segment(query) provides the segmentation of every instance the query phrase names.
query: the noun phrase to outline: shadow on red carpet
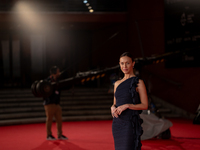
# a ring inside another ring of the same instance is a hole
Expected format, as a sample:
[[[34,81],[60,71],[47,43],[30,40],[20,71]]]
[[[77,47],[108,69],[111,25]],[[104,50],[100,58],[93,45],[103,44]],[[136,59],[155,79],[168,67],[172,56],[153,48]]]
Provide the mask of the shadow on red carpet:
[[[97,121],[67,122],[63,122],[63,134],[67,136],[70,140],[64,140],[46,141],[46,131],[44,123],[34,124],[17,125],[9,126],[1,126],[0,129],[1,136],[0,137],[0,150],[114,150],[114,143],[112,135],[112,123],[111,119],[106,121]],[[172,138],[167,140],[159,139],[154,139],[146,140],[142,141],[142,150],[200,150],[200,125],[196,125],[192,124],[192,120],[178,119],[170,119],[174,125],[169,129],[171,130]],[[52,127],[52,131],[54,136],[56,137],[56,124],[54,123]]]
[[[57,140],[59,141],[45,141],[40,145],[38,147],[31,149],[34,150],[52,150],[56,149],[63,150],[87,150],[80,147],[79,146],[74,144],[67,141],[61,140]]]

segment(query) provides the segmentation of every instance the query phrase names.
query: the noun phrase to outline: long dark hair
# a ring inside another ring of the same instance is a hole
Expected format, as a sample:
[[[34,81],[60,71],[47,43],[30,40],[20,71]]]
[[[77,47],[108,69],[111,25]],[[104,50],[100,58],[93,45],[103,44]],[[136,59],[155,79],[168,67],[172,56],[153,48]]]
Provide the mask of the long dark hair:
[[[124,56],[130,57],[134,63],[134,61],[135,61],[131,53],[129,52],[124,52],[124,53],[120,55],[120,58]]]

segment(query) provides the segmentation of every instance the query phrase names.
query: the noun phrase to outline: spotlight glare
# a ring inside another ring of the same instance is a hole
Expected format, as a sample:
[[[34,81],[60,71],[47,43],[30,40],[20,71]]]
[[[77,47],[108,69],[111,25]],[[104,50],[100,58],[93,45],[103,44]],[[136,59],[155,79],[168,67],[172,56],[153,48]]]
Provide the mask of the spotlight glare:
[[[84,1],[82,2],[86,4],[88,1],[86,0],[82,0]]]
[[[87,3],[86,2],[86,6],[89,6],[91,4]]]
[[[92,13],[95,11],[92,9],[90,9],[89,12]]]

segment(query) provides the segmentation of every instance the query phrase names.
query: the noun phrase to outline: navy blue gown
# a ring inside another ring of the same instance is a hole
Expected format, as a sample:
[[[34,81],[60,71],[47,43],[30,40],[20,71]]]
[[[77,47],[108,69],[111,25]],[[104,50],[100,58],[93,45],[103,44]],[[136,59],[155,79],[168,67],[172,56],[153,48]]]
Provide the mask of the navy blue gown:
[[[142,111],[134,110],[127,109],[121,113],[118,118],[113,118],[112,128],[113,138],[114,138],[115,150],[141,150],[141,146],[142,146],[141,142],[140,137],[141,136],[143,131],[141,126],[142,122],[142,120],[139,115]],[[116,103],[116,107],[117,107],[124,104],[136,104],[140,103],[140,100],[138,92],[136,90],[137,85],[139,81],[139,77],[132,77],[128,79],[119,84],[115,92]]]

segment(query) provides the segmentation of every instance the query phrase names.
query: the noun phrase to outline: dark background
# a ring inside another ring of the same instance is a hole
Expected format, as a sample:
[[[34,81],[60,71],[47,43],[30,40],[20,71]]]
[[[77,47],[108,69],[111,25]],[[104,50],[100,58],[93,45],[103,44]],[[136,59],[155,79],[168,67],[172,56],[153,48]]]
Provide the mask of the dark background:
[[[166,45],[165,51],[168,52],[173,52],[178,51],[182,52],[182,54],[176,57],[169,59],[166,64],[166,67],[198,67],[200,66],[200,62],[199,58],[200,54],[200,49],[199,45],[200,39],[200,10],[199,12],[200,1],[196,0],[190,0],[192,1],[184,0],[179,2],[165,1],[165,47]]]
[[[0,39],[1,43],[0,50],[0,54],[1,88],[29,88],[33,81],[43,79],[49,75],[49,68],[53,65],[58,65],[62,70],[66,69],[66,78],[73,76],[80,71],[85,71],[95,69],[101,69],[114,66],[118,64],[120,54],[126,51],[133,53],[136,58],[143,57],[157,56],[169,52],[179,51],[183,53],[167,58],[165,62],[158,62],[143,66],[141,70],[141,76],[145,81],[150,92],[166,101],[175,105],[189,112],[195,113],[199,103],[199,86],[200,82],[199,55],[199,12],[197,8],[200,2],[188,0],[139,0],[113,0],[105,1],[101,0],[91,1],[90,5],[94,9],[94,13],[89,13],[89,10],[83,2],[78,0],[65,0],[59,1],[51,0],[29,1],[30,9],[35,11],[31,12],[15,10],[19,1],[15,0],[0,0]],[[181,26],[181,17],[184,11],[186,17],[194,13],[193,24],[187,20],[185,26]],[[196,41],[184,41],[188,36],[192,37],[196,36]],[[27,23],[22,16],[28,14]]]

